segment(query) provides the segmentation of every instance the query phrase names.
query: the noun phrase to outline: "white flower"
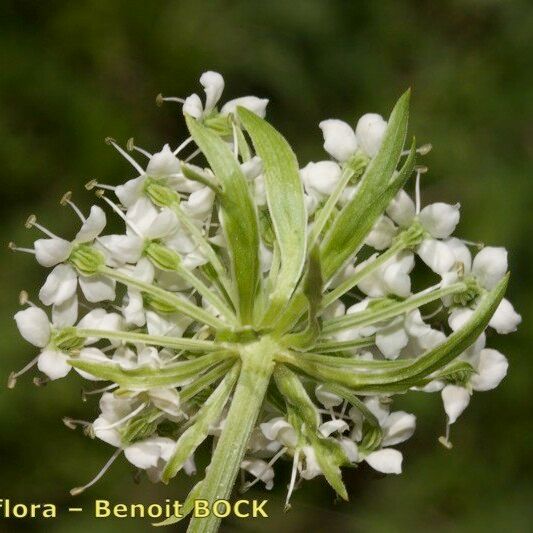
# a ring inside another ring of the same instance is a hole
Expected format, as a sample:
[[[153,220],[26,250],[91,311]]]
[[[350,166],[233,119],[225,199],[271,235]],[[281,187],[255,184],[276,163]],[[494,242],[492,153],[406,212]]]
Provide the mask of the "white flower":
[[[338,164],[332,161],[322,161],[316,163],[310,162],[305,167],[300,170],[300,175],[307,192],[311,194],[317,194],[321,196],[331,194],[335,188],[341,176],[341,169]]]
[[[378,152],[382,142],[387,126],[387,122],[378,114],[369,113],[362,116],[358,122],[355,131],[350,125],[343,121],[335,119],[324,120],[319,125],[323,133],[324,141],[324,149],[333,157],[338,161],[343,162],[351,158],[359,149],[369,157],[374,157]]]
[[[71,242],[64,239],[57,237],[36,240],[34,244],[36,259],[42,266],[51,267],[63,262],[67,260],[76,245],[81,244],[92,243],[100,234],[103,230],[106,224],[106,219],[105,214],[101,208],[97,206],[92,206],[89,217],[83,223],[81,228]]]

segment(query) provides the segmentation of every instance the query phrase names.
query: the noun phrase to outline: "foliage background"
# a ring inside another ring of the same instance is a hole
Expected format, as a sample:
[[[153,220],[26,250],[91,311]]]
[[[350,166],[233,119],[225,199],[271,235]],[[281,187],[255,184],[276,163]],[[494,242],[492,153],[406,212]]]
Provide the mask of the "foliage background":
[[[405,474],[381,478],[364,467],[347,475],[351,504],[336,504],[322,479],[309,482],[293,498],[293,512],[281,513],[287,474],[279,473],[279,483],[270,497],[270,520],[227,522],[223,531],[282,531],[399,532],[432,530],[436,532],[527,531],[533,522],[531,395],[533,331],[528,321],[533,303],[531,279],[532,250],[531,241],[533,126],[533,3],[523,0],[374,1],[370,2],[277,0],[203,1],[51,1],[3,0],[0,21],[0,47],[3,57],[0,73],[0,148],[2,191],[2,240],[28,244],[33,236],[22,228],[26,215],[33,213],[60,234],[66,233],[74,219],[56,203],[65,190],[72,189],[79,204],[86,208],[92,200],[82,186],[92,176],[113,184],[131,175],[129,167],[102,141],[109,134],[123,142],[131,136],[151,151],[184,134],[177,107],[156,108],[153,104],[157,92],[184,96],[198,89],[197,80],[203,69],[223,71],[227,81],[227,97],[250,93],[271,98],[269,117],[294,145],[302,163],[322,156],[319,120],[336,116],[352,122],[365,111],[388,113],[397,96],[409,85],[414,89],[411,125],[420,142],[432,142],[435,150],[425,159],[432,169],[425,180],[424,200],[460,201],[464,210],[459,232],[466,237],[509,247],[513,276],[509,294],[525,319],[519,334],[496,342],[511,360],[510,375],[496,392],[478,394],[452,433],[455,448],[449,452],[436,444],[444,423],[438,395],[404,399],[403,404],[418,414],[417,435],[404,448]],[[93,416],[95,406],[79,402],[80,381],[74,377],[37,390],[27,377],[12,391],[0,390],[1,458],[0,497],[18,501],[51,501],[65,508],[71,501],[67,490],[91,478],[110,455],[108,446],[69,431],[61,424],[61,415]],[[1,252],[0,260],[1,346],[0,377],[4,384],[9,372],[33,357],[31,348],[19,338],[12,320],[21,287],[35,292],[45,273],[28,257]],[[183,497],[186,483],[157,487],[145,481],[135,486],[129,466],[118,462],[99,485],[76,501],[89,508],[94,498],[150,502]],[[63,514],[57,521],[0,521],[0,531],[78,532],[96,526],[103,532],[151,530],[147,521],[91,521],[88,511],[82,515]]]

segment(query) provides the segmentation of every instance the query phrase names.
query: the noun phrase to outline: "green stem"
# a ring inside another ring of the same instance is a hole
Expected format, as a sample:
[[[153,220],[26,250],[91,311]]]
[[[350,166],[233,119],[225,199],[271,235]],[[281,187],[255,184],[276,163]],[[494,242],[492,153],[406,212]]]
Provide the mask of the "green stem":
[[[143,282],[109,267],[104,266],[99,269],[100,273],[110,278],[120,282],[128,286],[136,288],[174,307],[176,311],[180,312],[200,322],[208,325],[216,329],[228,327],[226,323],[215,317],[207,311],[191,303],[184,298],[164,289],[148,283]]]
[[[113,331],[94,329],[76,329],[76,337],[87,338],[94,337],[106,339],[116,339],[124,342],[133,343],[141,343],[154,346],[167,347],[182,350],[206,352],[215,351],[228,348],[227,344],[216,343],[212,341],[189,338],[172,337],[151,335],[141,333],[121,331]]]
[[[429,292],[424,291],[405,300],[397,303],[393,303],[383,308],[377,310],[367,309],[363,311],[323,321],[323,334],[327,335],[350,328],[359,327],[364,327],[379,322],[390,319],[413,310],[424,305],[452,294],[464,292],[466,285],[461,282],[446,287]]]
[[[242,350],[242,368],[224,427],[197,498],[207,500],[212,505],[215,500],[229,498],[239,470],[251,432],[255,424],[261,408],[274,367],[273,356],[276,348],[270,339],[264,337],[261,341],[247,346]],[[187,533],[213,533],[217,531],[221,519],[212,514],[204,518],[192,517]]]

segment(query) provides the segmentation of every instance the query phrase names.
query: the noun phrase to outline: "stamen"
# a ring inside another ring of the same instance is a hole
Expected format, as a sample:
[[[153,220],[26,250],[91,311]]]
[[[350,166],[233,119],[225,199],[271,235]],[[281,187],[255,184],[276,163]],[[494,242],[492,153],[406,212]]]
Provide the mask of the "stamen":
[[[128,220],[126,216],[120,208],[112,201],[105,196],[105,192],[99,188],[95,193],[97,197],[98,197],[105,201],[124,221],[140,238],[144,238],[142,232],[137,228],[135,224]]]
[[[238,158],[238,146],[237,135],[237,131],[235,123],[232,122],[233,143],[233,148],[234,156],[237,160]]]
[[[438,440],[441,445],[448,449],[452,449],[453,445],[449,439],[450,437],[450,425],[448,417],[447,416],[446,427],[445,436],[441,436]]]
[[[193,141],[193,138],[192,137],[188,137],[185,141],[181,143],[173,153],[173,155],[177,155],[189,144]]]
[[[126,146],[127,150],[130,152],[135,150],[148,158],[152,158],[152,154],[151,154],[145,150],[139,147],[134,144],[134,138],[132,137],[128,139]]]
[[[11,251],[16,252],[31,253],[29,254],[35,255],[35,250],[29,248],[19,247],[13,242],[8,242],[8,247]]]
[[[33,384],[37,387],[42,387],[47,385],[51,380],[50,378],[43,376],[37,376],[33,378]]]
[[[130,413],[121,419],[107,426],[101,427],[97,429],[102,430],[108,430],[113,429],[121,425],[128,420],[132,418],[138,414],[146,407],[147,403],[148,402],[143,402],[140,406]]]
[[[91,423],[87,421],[77,419],[73,419],[69,417],[63,417],[62,421],[63,421],[64,425],[70,429],[74,430],[78,428],[78,426],[83,426],[85,427],[91,425]]]
[[[440,313],[444,307],[441,303],[436,310],[428,314],[424,315],[422,315],[422,319],[424,320],[428,320],[434,317]]]
[[[51,238],[55,239],[59,239],[61,238],[54,234],[46,228],[38,223],[37,220],[36,215],[32,214],[28,218],[24,224],[27,229],[32,229],[30,228],[35,227],[41,231],[46,235]]]
[[[260,473],[259,476],[255,476],[254,480],[243,485],[242,492],[244,492],[248,490],[252,487],[258,482],[261,481],[262,476],[267,472],[269,468],[273,466],[282,455],[287,451],[288,447],[284,447],[276,453]]]
[[[156,97],[156,104],[159,108],[160,107],[162,106],[164,102],[175,102],[180,104],[184,104],[185,103],[185,99],[180,98],[176,97],[164,97],[160,92]]]
[[[417,153],[423,156],[428,154],[432,149],[433,148],[431,143],[427,143],[416,149]],[[405,150],[400,154],[403,156],[410,154],[410,150]]]
[[[97,187],[107,190],[113,191],[117,190],[115,186],[100,183],[95,179],[91,180],[85,184],[85,189],[89,191],[92,190]]]
[[[117,384],[113,384],[105,387],[93,390],[87,391],[83,388],[81,392],[82,397],[82,401],[85,402],[87,401],[87,396],[90,396],[98,394],[112,390],[118,387],[118,385]]]
[[[428,167],[422,166],[416,166],[415,169],[417,173],[416,177],[415,194],[415,203],[416,208],[415,210],[417,216],[420,212],[421,204],[420,183],[421,175],[428,171]]]
[[[16,372],[11,372],[8,378],[7,388],[12,389],[15,387],[18,378],[29,370],[34,366],[35,366],[38,360],[39,356],[38,355],[20,370]]]
[[[72,192],[68,190],[63,196],[60,201],[60,205],[65,206],[69,205],[68,206],[72,208],[72,209],[80,219],[83,223],[87,220],[79,208],[73,203],[71,199],[72,197]]]
[[[108,136],[105,140],[106,144],[113,146],[141,175],[144,174],[144,169],[138,164],[134,158],[133,158],[117,144],[115,140]]]
[[[92,486],[101,479],[106,472],[110,467],[123,450],[122,448],[118,448],[100,471],[90,482],[83,486],[74,488],[70,490],[70,495],[74,496],[78,495],[85,491],[88,488]]]
[[[471,241],[464,239],[459,239],[465,244],[476,248],[479,250],[483,249],[485,247],[485,243],[481,242],[477,242]]]
[[[285,513],[291,509],[290,500],[293,491],[295,486],[296,480],[297,470],[300,452],[300,449],[298,449],[294,456],[289,487],[285,503],[284,509]]]
[[[189,162],[194,158],[201,153],[201,150],[198,148],[190,155],[184,160],[185,163]]]

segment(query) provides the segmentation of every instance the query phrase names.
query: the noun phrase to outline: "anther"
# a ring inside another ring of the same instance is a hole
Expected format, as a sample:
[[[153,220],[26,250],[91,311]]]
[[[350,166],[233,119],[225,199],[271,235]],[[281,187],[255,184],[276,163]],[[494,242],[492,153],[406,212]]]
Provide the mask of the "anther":
[[[113,146],[141,175],[144,174],[143,168],[138,164],[136,160],[131,157],[127,151],[120,147],[112,137],[106,137],[105,142],[109,145]]]
[[[453,448],[453,444],[444,436],[442,436],[438,438],[438,442],[444,447],[449,450]]]
[[[62,420],[65,426],[70,429],[73,430],[77,429],[77,424],[74,423],[73,419],[72,419],[68,417],[64,417]]]
[[[426,155],[431,151],[433,147],[431,143],[426,143],[417,149],[417,152],[421,155]]]
[[[68,191],[61,197],[60,201],[60,205],[63,206],[67,206],[70,201],[71,201],[72,195],[72,191]]]
[[[51,381],[49,378],[42,376],[37,376],[33,378],[33,384],[37,387],[41,387],[45,386]]]
[[[35,224],[37,220],[37,218],[35,214],[31,214],[27,219],[24,224],[24,225],[27,229],[31,229]]]
[[[17,376],[15,372],[11,372],[8,378],[7,384],[7,388],[10,389],[14,389],[16,385],[17,380]]]
[[[163,105],[164,101],[163,95],[160,92],[156,97],[155,102],[158,107],[160,107]]]
[[[85,189],[89,191],[93,189],[98,186],[98,184],[97,180],[93,179],[92,179],[85,184]]]
[[[99,198],[104,198],[105,196],[105,191],[102,189],[98,189],[95,191],[95,195]]]
[[[29,300],[29,296],[26,290],[21,290],[19,294],[19,303],[21,306],[27,304]]]
[[[415,166],[415,171],[420,174],[424,174],[428,172],[429,170],[429,168],[427,166],[423,165],[419,165]]]
[[[127,140],[126,147],[126,149],[130,152],[134,150],[135,146],[134,139],[135,138],[131,137]]]

